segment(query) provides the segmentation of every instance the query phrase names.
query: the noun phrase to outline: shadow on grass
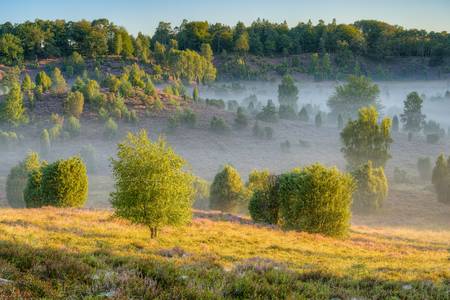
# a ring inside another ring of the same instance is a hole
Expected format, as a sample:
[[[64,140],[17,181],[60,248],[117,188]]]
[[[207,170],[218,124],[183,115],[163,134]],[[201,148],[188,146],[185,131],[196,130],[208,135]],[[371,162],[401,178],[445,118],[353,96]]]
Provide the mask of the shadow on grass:
[[[213,259],[206,258],[200,261],[185,263],[181,260],[161,256],[150,259],[144,259],[133,256],[126,257],[114,255],[107,247],[100,247],[88,253],[71,252],[70,249],[59,249],[37,248],[11,241],[0,241],[0,278],[6,280],[0,282],[0,299],[35,298],[81,298],[100,299],[104,298],[123,299],[237,299],[328,299],[332,298],[347,299],[358,297],[374,299],[448,299],[450,286],[448,281],[439,285],[428,282],[405,282],[382,281],[369,278],[358,280],[347,278],[340,278],[318,271],[299,273],[291,271],[284,265],[267,259],[254,258],[243,261],[228,270],[215,263]]]

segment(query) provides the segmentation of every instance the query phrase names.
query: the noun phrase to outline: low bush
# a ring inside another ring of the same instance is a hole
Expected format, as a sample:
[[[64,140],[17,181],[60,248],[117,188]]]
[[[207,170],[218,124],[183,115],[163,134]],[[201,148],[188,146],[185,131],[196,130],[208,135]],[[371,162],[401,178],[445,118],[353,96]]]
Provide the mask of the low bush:
[[[248,118],[246,114],[245,115],[244,110],[242,107],[238,107],[237,109],[236,116],[234,120],[234,127],[239,130],[242,129],[246,128],[248,125]]]
[[[263,107],[262,111],[257,114],[256,118],[259,120],[261,120],[267,122],[274,122],[278,121],[278,114],[275,106],[271,100],[268,100],[267,105]]]
[[[210,123],[210,130],[213,132],[217,134],[224,134],[228,133],[230,129],[228,125],[224,119],[223,118],[214,116],[211,120]]]

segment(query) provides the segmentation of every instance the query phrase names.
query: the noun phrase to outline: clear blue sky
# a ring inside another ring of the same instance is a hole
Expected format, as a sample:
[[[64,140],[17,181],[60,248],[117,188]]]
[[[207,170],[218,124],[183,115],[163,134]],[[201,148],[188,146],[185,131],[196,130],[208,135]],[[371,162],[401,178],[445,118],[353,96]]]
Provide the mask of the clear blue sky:
[[[402,26],[406,28],[414,28],[438,31],[450,31],[450,0],[307,0],[157,0],[0,0],[0,24],[9,21],[14,23],[37,19],[62,19],[71,20],[107,18],[116,24],[124,26],[132,33],[143,32],[151,35],[160,20],[171,22],[174,26],[180,24],[183,19],[192,20],[206,20],[210,22],[218,22],[233,25],[238,21],[242,21],[248,25],[259,17],[278,22],[287,21],[290,26],[294,26],[300,21],[306,21],[310,18],[315,24],[320,18],[328,23],[335,17],[338,23],[350,23],[360,19],[375,19]]]

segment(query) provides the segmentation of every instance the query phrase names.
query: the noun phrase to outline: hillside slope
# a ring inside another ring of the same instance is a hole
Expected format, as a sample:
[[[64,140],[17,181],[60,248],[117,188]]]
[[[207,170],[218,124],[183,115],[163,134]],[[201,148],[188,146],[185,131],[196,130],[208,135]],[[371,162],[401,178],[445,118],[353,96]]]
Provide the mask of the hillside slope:
[[[281,231],[275,228],[254,225],[247,219],[209,212],[198,212],[190,225],[179,228],[165,227],[157,240],[150,240],[148,229],[113,218],[110,211],[98,211],[44,208],[23,210],[3,209],[0,218],[0,298],[80,298],[89,296],[93,299],[112,298],[211,299],[224,298],[351,299],[387,299],[390,295],[394,299],[448,299],[450,286],[449,232],[419,232],[378,230],[360,226],[353,227],[349,238],[341,240],[303,233]]]

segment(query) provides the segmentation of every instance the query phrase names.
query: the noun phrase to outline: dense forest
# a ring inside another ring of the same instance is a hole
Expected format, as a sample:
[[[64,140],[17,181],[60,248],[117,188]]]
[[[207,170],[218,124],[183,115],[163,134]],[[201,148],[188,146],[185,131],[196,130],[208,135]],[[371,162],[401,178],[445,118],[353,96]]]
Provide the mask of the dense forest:
[[[444,61],[444,57],[450,56],[450,34],[446,32],[428,32],[424,30],[408,29],[374,20],[363,20],[350,24],[337,24],[335,20],[327,25],[321,20],[314,26],[311,21],[305,23],[301,22],[292,28],[285,23],[272,23],[266,20],[258,20],[246,27],[241,21],[233,27],[219,23],[211,24],[205,21],[183,21],[178,27],[172,27],[170,23],[160,22],[152,37],[141,33],[136,36],[129,34],[125,28],[116,25],[105,18],[92,21],[39,20],[17,24],[7,22],[0,25],[0,63],[9,65],[38,59],[66,57],[77,51],[84,56],[93,58],[108,55],[120,55],[127,58],[135,57],[146,63],[158,58],[171,49],[201,51],[201,46],[208,43],[215,54],[235,53],[240,54],[248,53],[261,56],[279,56],[292,54],[313,53],[323,54],[333,53],[342,57],[355,55],[362,56],[379,61],[391,57],[408,56],[431,57],[430,65],[441,65]]]

